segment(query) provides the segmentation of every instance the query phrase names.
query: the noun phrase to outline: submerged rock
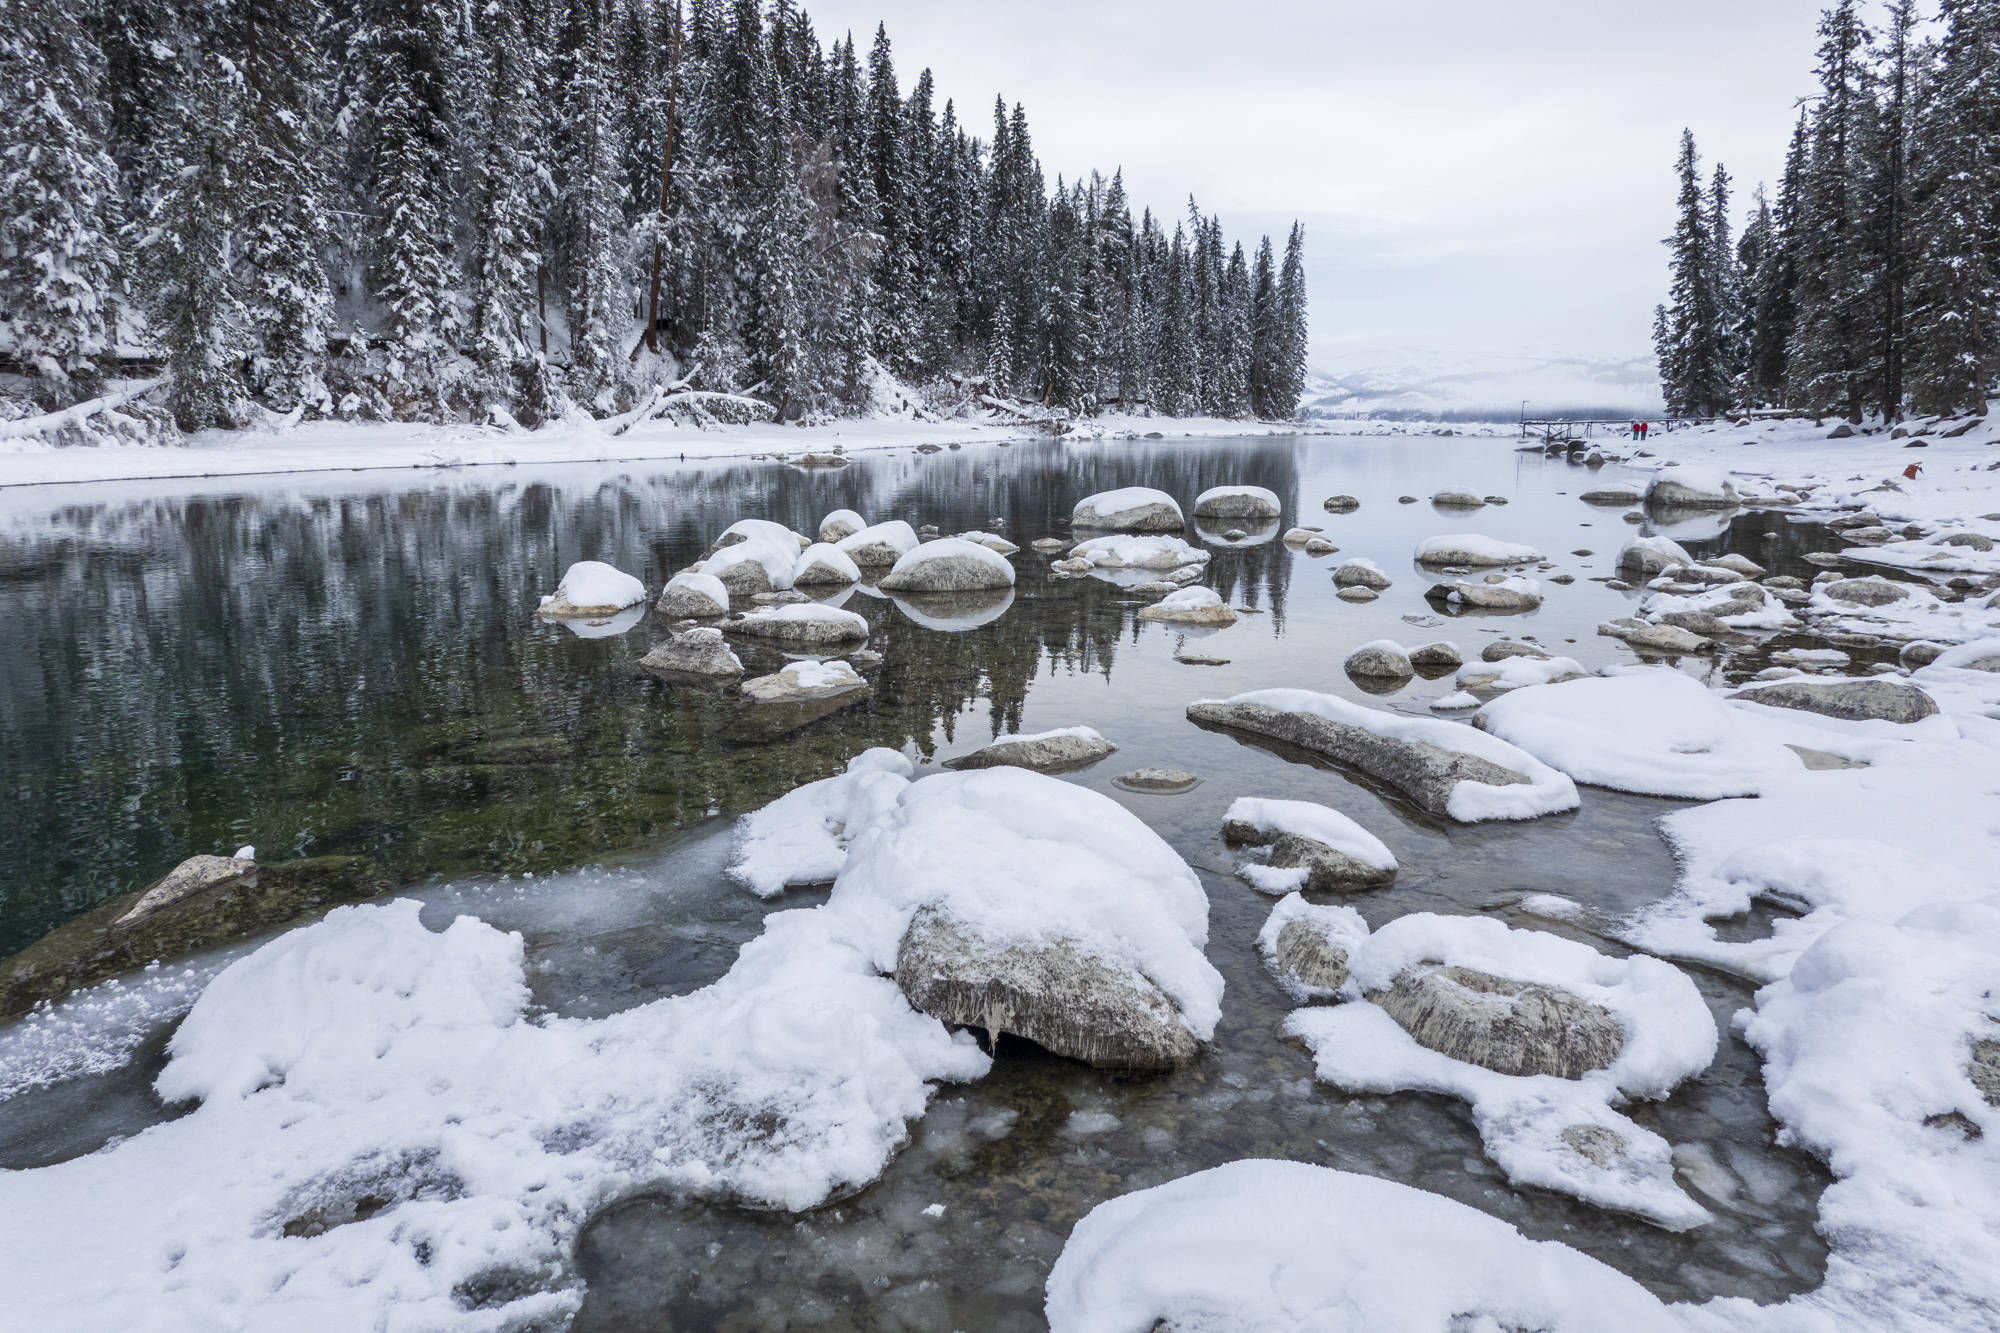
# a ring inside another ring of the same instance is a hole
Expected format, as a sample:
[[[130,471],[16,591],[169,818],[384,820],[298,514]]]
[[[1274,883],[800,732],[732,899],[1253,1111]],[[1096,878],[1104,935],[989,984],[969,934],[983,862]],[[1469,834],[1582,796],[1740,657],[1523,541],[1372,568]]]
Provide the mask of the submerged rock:
[[[1069,771],[1093,764],[1115,751],[1116,747],[1091,728],[1075,727],[1030,735],[1005,737],[971,753],[944,761],[942,766],[948,769],[961,770],[1001,767],[1019,767],[1045,773]]]
[[[865,680],[845,661],[809,661],[792,663],[776,673],[746,681],[742,687],[744,694],[757,703],[796,703],[867,694],[870,688]]]
[[[127,928],[167,906],[234,882],[257,870],[254,858],[199,854],[186,859],[141,893],[135,903],[112,924],[119,928]]]
[[[1141,769],[1125,774],[1114,780],[1116,785],[1128,791],[1159,794],[1177,794],[1190,790],[1201,782],[1195,775],[1174,768],[1160,767]]]
[[[1073,941],[991,943],[965,932],[940,913],[924,908],[914,916],[898,947],[894,979],[912,1007],[941,1021],[1024,1037],[1054,1053],[1107,1069],[1170,1070],[1188,1063],[1200,1046],[1170,998],[1143,978],[1124,973],[1081,951]]]
[[[638,663],[641,668],[658,677],[673,683],[738,677],[743,673],[743,666],[718,629],[703,627],[676,634],[654,646]]]
[[[1919,687],[1898,681],[1872,678],[1832,682],[1789,680],[1740,691],[1729,697],[1774,707],[1794,709],[1846,720],[1881,720],[1898,723],[1913,723],[1940,712],[1932,697]]]
[[[1504,978],[1465,967],[1447,966],[1427,971],[1414,969],[1398,974],[1388,989],[1370,992],[1368,996],[1420,1044],[1443,1055],[1504,1074],[1519,1076],[1549,1075],[1572,1080],[1615,1063],[1624,1046],[1625,1033],[1618,1019],[1607,1010],[1556,987]]]

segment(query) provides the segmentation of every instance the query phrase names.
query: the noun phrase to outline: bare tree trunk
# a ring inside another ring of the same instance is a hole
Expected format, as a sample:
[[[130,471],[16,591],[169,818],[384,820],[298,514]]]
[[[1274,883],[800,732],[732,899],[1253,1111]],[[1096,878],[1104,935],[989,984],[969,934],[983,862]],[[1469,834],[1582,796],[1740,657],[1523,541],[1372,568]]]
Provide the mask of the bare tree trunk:
[[[662,281],[663,249],[663,233],[668,220],[677,134],[677,100],[682,31],[680,3],[676,0],[673,10],[673,33],[666,131],[662,165],[660,197],[652,259],[644,343],[647,350],[659,354],[658,320]]]

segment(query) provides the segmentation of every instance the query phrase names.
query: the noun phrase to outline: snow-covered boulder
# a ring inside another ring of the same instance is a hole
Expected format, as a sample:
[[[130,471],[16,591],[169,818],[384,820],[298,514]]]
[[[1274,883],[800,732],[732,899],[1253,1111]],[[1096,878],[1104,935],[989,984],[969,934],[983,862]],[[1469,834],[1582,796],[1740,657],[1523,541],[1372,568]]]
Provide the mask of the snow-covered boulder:
[[[1820,586],[1817,595],[1835,602],[1864,607],[1878,607],[1908,600],[1912,594],[1911,587],[1884,578],[1867,577],[1833,581]]]
[[[1466,822],[1495,819],[1526,819],[1577,807],[1578,797],[1571,780],[1517,747],[1493,736],[1440,719],[1403,717],[1354,704],[1331,695],[1292,689],[1273,689],[1190,704],[1189,719],[1210,726],[1274,737],[1359,769],[1400,791],[1426,812]]]
[[[727,875],[761,897],[774,897],[786,888],[831,883],[846,865],[847,847],[855,835],[899,800],[915,770],[904,754],[885,748],[872,748],[850,760],[841,774],[799,787],[737,821]]]
[[[1348,980],[1347,955],[1369,932],[1364,920],[1355,909],[1343,905],[1321,906],[1310,904],[1298,892],[1291,892],[1277,903],[1260,932],[1257,943],[1265,962],[1286,992],[1297,1002],[1338,997]]]
[[[701,627],[678,633],[655,645],[639,662],[641,668],[663,679],[676,683],[691,679],[733,678],[741,675],[744,669],[741,662],[730,648],[719,630],[709,627]]]
[[[705,619],[726,615],[730,607],[729,589],[715,576],[691,569],[674,575],[668,582],[655,606],[656,613],[669,617]]]
[[[1379,639],[1364,644],[1353,650],[1345,660],[1344,669],[1349,676],[1401,679],[1414,675],[1414,666],[1401,645],[1392,640]]]
[[[1501,661],[1511,657],[1532,657],[1546,659],[1552,656],[1549,652],[1533,644],[1505,639],[1501,639],[1488,644],[1481,650],[1480,659],[1489,663]]]
[[[1430,566],[1492,567],[1536,562],[1543,558],[1540,550],[1524,544],[1505,542],[1479,534],[1463,533],[1431,537],[1418,545],[1414,556],[1418,563]]]
[[[1334,571],[1333,580],[1336,586],[1341,588],[1360,587],[1378,591],[1392,586],[1389,577],[1376,562],[1366,558],[1357,557],[1344,562]]]
[[[1619,639],[1636,650],[1665,654],[1703,652],[1714,646],[1710,640],[1685,628],[1670,624],[1651,624],[1633,617],[1627,617],[1599,624],[1597,631],[1600,635]]]
[[[835,544],[869,526],[862,516],[850,509],[838,509],[826,515],[819,525],[818,534],[820,543]]]
[[[856,703],[871,690],[867,682],[845,661],[808,661],[792,662],[776,673],[745,681],[741,687],[744,695],[756,703],[765,704],[818,703],[830,700],[852,698]]]
[[[1696,561],[1680,544],[1665,536],[1634,537],[1622,548],[1617,562],[1619,570],[1629,575],[1650,578],[1675,565],[1693,565]]]
[[[1207,939],[1207,899],[1196,877],[1163,840],[1108,797],[1027,770],[1006,767],[929,777],[907,788],[895,808],[878,818],[851,843],[832,901],[861,897],[887,920],[905,921],[892,955],[896,981],[915,1008],[942,1020],[1026,1037],[1052,1051],[1104,1067],[1158,1069],[1184,1065],[1211,1036],[1220,1013],[1221,977],[1200,952]]]
[[[734,598],[745,600],[759,594],[790,589],[792,574],[802,549],[788,532],[780,536],[754,533],[723,545],[692,569],[696,572],[705,573],[718,579]]]
[[[239,882],[258,869],[254,856],[223,856],[199,854],[184,860],[144,890],[131,908],[117,918],[114,927],[125,929],[174,904]]]
[[[977,530],[957,534],[959,539],[972,542],[1003,556],[1013,555],[1019,551],[1019,545],[998,534]]]
[[[1223,627],[1234,624],[1237,618],[1233,610],[1213,590],[1206,587],[1191,587],[1182,589],[1139,611],[1137,619],[1203,627]]]
[[[870,631],[866,620],[855,612],[815,603],[758,608],[746,614],[731,616],[722,622],[721,629],[726,633],[778,640],[788,646],[803,647],[866,640]]]
[[[1593,1070],[1608,1068],[1621,1053],[1625,1039],[1623,1027],[1611,1012],[1558,987],[1514,980],[1462,966],[1421,967],[1398,974],[1385,989],[1370,992],[1368,996],[1420,1044],[1448,1057],[1505,1074],[1576,1079]]]
[[[1533,579],[1518,577],[1497,578],[1493,580],[1481,582],[1449,581],[1434,585],[1426,593],[1427,598],[1444,603],[1449,606],[1506,612],[1521,612],[1540,607],[1542,600],[1539,581]]]
[[[807,547],[798,557],[792,577],[794,587],[844,586],[859,581],[861,575],[857,563],[835,545],[822,542]]]
[[[582,561],[571,565],[565,573],[555,593],[541,599],[537,614],[548,619],[572,619],[611,616],[628,607],[643,603],[646,597],[645,587],[639,580],[607,564],[596,561]]]
[[[1408,657],[1412,665],[1420,674],[1439,674],[1462,666],[1464,661],[1461,650],[1454,643],[1447,641],[1436,641],[1409,649]]]
[[[710,554],[746,541],[767,541],[782,548],[789,547],[794,557],[810,543],[808,538],[775,521],[758,519],[743,519],[731,524],[718,538],[710,550]]]
[[[1637,1282],[1596,1259],[1555,1241],[1530,1241],[1511,1225],[1467,1205],[1393,1181],[1290,1161],[1249,1158],[1102,1202],[1075,1225],[1048,1279],[1046,1310],[1051,1333],[1109,1333],[1113,1330],[1200,1330],[1204,1333],[1452,1333],[1456,1330],[1534,1329],[1542,1333],[1679,1333],[1685,1321]]]
[[[1581,664],[1568,657],[1539,658],[1527,656],[1513,656],[1495,662],[1461,667],[1454,682],[1460,690],[1511,691],[1532,686],[1564,682],[1584,677],[1587,673]]]
[[[1180,531],[1185,525],[1184,517],[1177,502],[1165,492],[1145,487],[1128,487],[1087,496],[1075,505],[1072,515],[1072,527],[1122,531]]]
[[[1045,773],[1070,771],[1093,764],[1117,749],[1092,728],[1078,726],[1031,734],[1007,736],[968,754],[944,761],[944,768],[956,770],[980,769],[1003,766],[1019,767]]]
[[[1217,519],[1246,519],[1264,521],[1275,520],[1281,513],[1280,501],[1275,493],[1263,487],[1242,485],[1213,487],[1200,493],[1195,500],[1192,511],[1196,518]]]
[[[1475,491],[1461,487],[1448,487],[1433,494],[1430,501],[1435,507],[1472,509],[1483,507],[1486,503],[1485,499]]]
[[[957,538],[943,538],[917,546],[900,557],[879,585],[883,590],[911,593],[941,593],[975,591],[1012,587],[1016,577],[1014,568],[1007,558],[983,545]]]
[[[836,543],[838,549],[860,566],[892,566],[903,556],[920,545],[918,535],[909,523],[901,520],[891,520],[861,529]]]
[[[1646,498],[1649,505],[1671,508],[1728,508],[1742,503],[1737,487],[1725,472],[1713,469],[1678,466],[1668,466],[1655,473],[1648,484]]]
[[[1940,712],[1931,695],[1914,685],[1891,679],[1868,678],[1832,682],[1789,680],[1754,685],[1731,696],[1732,699],[1773,707],[1800,710],[1845,720],[1879,720],[1904,724],[1917,722]]]
[[[1080,542],[1071,549],[1071,558],[1088,560],[1093,566],[1111,569],[1126,568],[1173,570],[1189,565],[1200,565],[1212,560],[1212,553],[1189,543],[1178,536],[1141,536],[1122,534],[1096,537]]]
[[[1241,876],[1261,891],[1280,895],[1305,888],[1327,890],[1375,887],[1393,881],[1400,866],[1386,845],[1344,814],[1323,805],[1301,801],[1246,797],[1235,800],[1226,813],[1222,836],[1228,844],[1270,849],[1267,862],[1241,866]]]

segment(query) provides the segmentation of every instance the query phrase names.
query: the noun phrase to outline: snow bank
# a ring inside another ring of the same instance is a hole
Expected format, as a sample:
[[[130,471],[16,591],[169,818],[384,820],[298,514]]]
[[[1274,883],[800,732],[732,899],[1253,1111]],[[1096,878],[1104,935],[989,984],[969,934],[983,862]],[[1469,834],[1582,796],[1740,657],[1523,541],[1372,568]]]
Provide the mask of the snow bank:
[[[1262,833],[1292,834],[1319,842],[1372,868],[1387,871],[1398,870],[1398,862],[1387,846],[1348,816],[1326,806],[1312,802],[1269,798],[1241,797],[1231,803],[1224,820],[1247,824]]]
[[[844,773],[800,787],[738,820],[727,874],[761,897],[773,897],[792,886],[831,883],[845,865],[850,838],[898,800],[914,771],[910,761],[897,751],[877,747],[850,760]]]
[[[554,595],[540,599],[543,612],[552,614],[559,609],[570,612],[616,610],[642,603],[646,597],[646,588],[638,579],[602,562],[580,561],[568,567]]]
[[[1743,709],[1731,707],[1695,679],[1665,667],[1643,667],[1618,674],[1518,690],[1485,706],[1476,723],[1581,782],[1640,794],[1705,799],[1752,795],[1801,772],[1800,758]],[[1495,666],[1546,665],[1527,658],[1511,658]]]
[[[1668,1333],[1682,1326],[1654,1296],[1618,1271],[1554,1241],[1529,1241],[1510,1225],[1464,1205],[1402,1184],[1300,1163],[1256,1159],[1239,1161],[1101,1203],[1075,1226],[1046,1283],[1050,1333],[1139,1333],[1162,1325],[1204,1333],[1462,1333],[1530,1328],[1550,1333]]]
[[[1348,1004],[1297,1010],[1285,1027],[1314,1051],[1317,1076],[1348,1092],[1429,1091],[1466,1099],[1488,1153],[1515,1184],[1556,1190],[1603,1207],[1629,1212],[1673,1230],[1701,1224],[1709,1215],[1675,1185],[1669,1143],[1611,1108],[1633,1098],[1659,1098],[1712,1063],[1719,1042],[1713,1021],[1694,983],[1672,965],[1641,955],[1613,959],[1583,944],[1541,932],[1510,929],[1492,918],[1420,913],[1398,918],[1358,943],[1349,954]],[[1426,1049],[1366,995],[1388,989],[1400,973],[1441,963],[1561,989],[1611,1013],[1624,1030],[1624,1046],[1608,1068],[1587,1071],[1578,1079],[1503,1074]]]
[[[1501,541],[1481,534],[1462,533],[1435,536],[1425,540],[1417,546],[1414,557],[1418,563],[1491,566],[1535,562],[1543,558],[1540,550],[1524,544]]]

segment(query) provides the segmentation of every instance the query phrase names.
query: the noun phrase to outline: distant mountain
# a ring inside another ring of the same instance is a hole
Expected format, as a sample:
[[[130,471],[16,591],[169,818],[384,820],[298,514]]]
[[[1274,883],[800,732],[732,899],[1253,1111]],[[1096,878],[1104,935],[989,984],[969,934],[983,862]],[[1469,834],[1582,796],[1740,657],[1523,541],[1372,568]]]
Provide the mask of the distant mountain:
[[[1492,354],[1451,354],[1419,349],[1398,348],[1316,357],[1301,404],[1308,416],[1321,420],[1360,417],[1454,421],[1513,421],[1520,416],[1524,398],[1530,418],[1616,418],[1660,414],[1662,403],[1656,367],[1651,356],[1603,359]]]

